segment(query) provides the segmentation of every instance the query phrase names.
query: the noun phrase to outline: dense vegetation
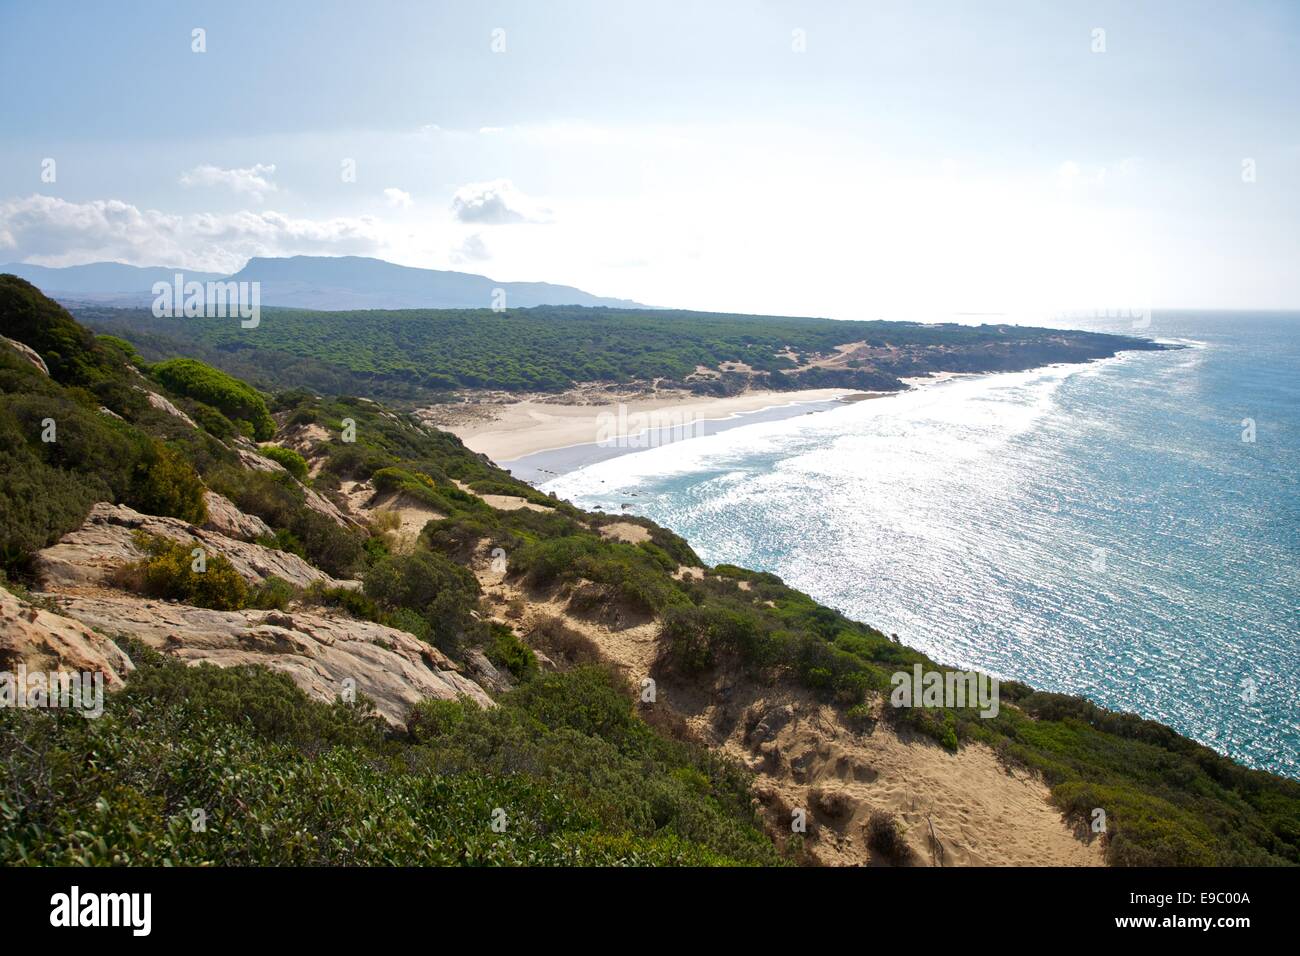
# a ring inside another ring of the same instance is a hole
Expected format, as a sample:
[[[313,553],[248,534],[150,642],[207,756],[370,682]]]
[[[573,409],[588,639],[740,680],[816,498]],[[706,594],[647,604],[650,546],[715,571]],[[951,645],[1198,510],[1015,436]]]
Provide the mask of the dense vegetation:
[[[897,377],[943,367],[955,371],[995,370],[1096,357],[1143,343],[1120,336],[1004,326],[931,325],[903,322],[845,322],[815,318],[755,316],[659,310],[628,310],[573,307],[541,307],[498,313],[488,310],[428,310],[341,312],[266,309],[256,330],[220,319],[158,319],[146,311],[86,307],[78,315],[92,327],[128,336],[147,353],[195,355],[268,388],[298,383],[323,391],[354,391],[393,397],[428,397],[463,387],[556,392],[581,382],[683,381],[701,365],[715,369],[723,362],[742,362],[760,373],[754,383],[778,388],[811,387],[901,388]],[[816,354],[833,352],[836,345],[857,342],[903,348],[945,345],[941,362],[899,354],[868,369],[811,369],[795,374],[790,371]],[[749,379],[727,376],[691,383],[698,390],[733,390]]]
[[[329,705],[308,699],[287,677],[258,668],[189,667],[133,645],[130,653],[139,668],[96,721],[67,713],[0,709],[0,865],[415,865],[488,864],[579,865],[772,864],[779,858],[755,825],[743,775],[701,747],[668,739],[652,731],[634,712],[626,692],[605,672],[594,669],[538,677],[485,711],[473,703],[429,702],[420,708],[407,735],[389,736],[366,712],[366,703]]]
[[[31,554],[79,525],[95,500],[122,502],[143,512],[202,522],[206,510],[202,483],[192,462],[205,458],[205,438],[190,433],[180,442],[172,441],[176,419],[152,407],[132,380],[135,376],[120,351],[87,335],[61,310],[51,313],[42,295],[12,276],[0,276],[0,333],[34,347],[45,346],[55,358],[47,359],[52,379],[12,349],[0,346],[0,560],[8,573],[23,574]]]
[[[194,359],[177,358],[157,363],[151,370],[152,377],[175,393],[192,398],[214,408],[252,437],[261,441],[269,440],[275,432],[275,424],[261,395],[251,387],[219,370]]]
[[[518,685],[491,712],[456,703],[424,704],[405,735],[389,736],[355,708],[308,701],[285,679],[260,670],[187,669],[132,648],[140,668],[98,722],[54,714],[0,712],[0,764],[12,769],[0,784],[0,862],[771,862],[775,854],[753,825],[743,775],[671,731],[661,707],[639,718],[618,680],[582,666],[598,651],[558,619],[538,623],[525,640],[488,618],[467,562],[484,547],[503,549],[513,582],[567,600],[567,612],[619,623],[659,622],[659,678],[687,682],[705,679],[721,666],[746,672],[757,682],[796,682],[835,705],[861,734],[884,718],[953,750],[976,742],[990,745],[1007,763],[1040,771],[1060,806],[1083,826],[1096,806],[1108,815],[1108,860],[1120,864],[1300,864],[1300,784],[1240,766],[1154,722],[1101,710],[1086,701],[1003,683],[999,716],[983,720],[967,709],[879,707],[891,674],[927,658],[764,574],[722,565],[692,579],[675,572],[701,563],[684,539],[642,518],[587,513],[539,493],[466,449],[459,440],[364,398],[292,390],[257,398],[278,420],[281,442],[314,425],[330,437],[313,453],[316,477],[242,468],[224,407],[249,424],[217,389],[167,388],[144,344],[90,337],[25,283],[0,279],[0,334],[61,351],[49,377],[0,344],[0,538],[7,570],[21,578],[33,552],[77,525],[96,500],[123,501],[143,511],[201,521],[204,486],[221,492],[274,529],[264,544],[298,553],[334,575],[361,577],[363,590],[316,587],[300,595],[280,582],[252,591],[223,570],[211,581],[195,581],[185,548],[165,541],[145,541],[149,556],[125,575],[133,589],[214,607],[279,606],[296,599],[403,628],[458,658],[478,647]],[[428,505],[445,517],[427,523],[413,551],[396,554],[383,528],[344,528],[307,505],[308,492],[341,501],[345,482],[361,480]],[[149,380],[203,427],[196,429],[150,403],[138,385]],[[601,535],[614,522],[644,527],[648,539],[635,545]],[[869,835],[886,855],[900,851],[897,833],[882,819]],[[517,495],[541,509],[500,510],[479,494]],[[528,644],[578,670],[542,674]],[[216,824],[195,833],[187,813],[202,808]],[[40,441],[45,418],[57,421],[58,441]],[[510,822],[503,836],[489,826],[498,806]]]

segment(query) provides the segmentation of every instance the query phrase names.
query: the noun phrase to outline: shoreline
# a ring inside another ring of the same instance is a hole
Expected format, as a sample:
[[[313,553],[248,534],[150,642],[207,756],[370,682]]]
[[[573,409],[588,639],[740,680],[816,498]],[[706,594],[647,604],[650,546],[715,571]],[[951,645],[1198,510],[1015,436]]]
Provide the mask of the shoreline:
[[[527,399],[510,403],[465,405],[465,419],[439,422],[438,427],[459,437],[469,449],[485,455],[500,465],[539,454],[597,445],[609,439],[635,446],[637,437],[659,431],[700,430],[703,426],[753,417],[767,411],[793,409],[796,413],[804,406],[864,400],[900,393],[863,393],[841,387],[784,392],[752,391],[722,398],[681,395],[651,398],[631,396],[601,402],[567,403]],[[444,415],[456,412],[456,406],[443,406],[437,410]]]
[[[723,399],[675,398],[619,402],[548,405],[568,409],[565,418],[591,426],[584,440],[560,446],[527,451],[512,458],[496,458],[475,444],[490,446],[494,444],[510,445],[518,422],[479,421],[459,427],[438,426],[457,434],[471,450],[480,451],[516,477],[536,486],[616,457],[672,443],[706,437],[736,428],[831,410],[863,401],[915,393],[960,380],[1013,374],[1017,372],[942,372],[900,379],[907,387],[889,392],[868,392],[839,389],[824,389],[787,392],[754,391]],[[597,438],[597,421],[601,415],[616,417],[621,406],[665,413],[706,406],[715,411],[730,405],[732,411],[724,417],[697,417],[693,428],[680,426],[668,413],[660,423],[647,428]],[[1117,360],[1120,356],[1079,363],[1052,363],[1019,372],[1031,372]],[[506,406],[526,415],[535,403],[527,401]],[[460,430],[472,435],[469,439],[461,437]]]

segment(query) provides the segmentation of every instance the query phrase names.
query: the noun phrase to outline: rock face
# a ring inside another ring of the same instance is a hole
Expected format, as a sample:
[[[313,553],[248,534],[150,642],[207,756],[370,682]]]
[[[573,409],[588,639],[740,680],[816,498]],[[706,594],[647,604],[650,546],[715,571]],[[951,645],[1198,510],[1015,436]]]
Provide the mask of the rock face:
[[[141,388],[147,394],[147,399],[152,406],[176,417],[191,427],[197,429],[197,425],[192,418],[178,408],[167,398],[155,392]]]
[[[101,502],[94,505],[82,527],[63,536],[58,543],[37,553],[35,561],[36,570],[47,588],[55,589],[103,584],[119,568],[146,556],[133,541],[133,532],[138,529],[206,549],[208,554],[222,554],[250,584],[257,584],[274,575],[296,586],[305,587],[319,581],[328,586],[353,586],[331,577],[297,556],[233,538],[216,531],[204,529],[175,518],[143,515],[125,506]]]
[[[313,489],[299,483],[305,495],[305,505],[311,510],[323,515],[333,521],[341,527],[349,529],[360,529],[365,526],[353,517],[345,514],[332,503]],[[274,473],[278,472],[289,473],[280,464],[255,451],[256,446],[249,447],[246,443],[240,443],[235,449],[244,467],[254,470]]]
[[[261,518],[243,512],[232,502],[223,496],[211,491],[205,491],[205,498],[208,516],[204,528],[230,537],[248,541],[252,541],[261,536],[274,534],[272,530]]]
[[[441,652],[405,632],[369,622],[330,616],[314,610],[222,612],[123,595],[119,597],[60,597],[67,615],[110,635],[131,634],[160,651],[190,662],[206,661],[219,666],[258,664],[288,674],[300,688],[315,698],[328,701],[338,698],[353,680],[355,691],[372,699],[379,713],[394,726],[403,726],[411,707],[424,698],[453,699],[461,694],[488,708],[494,703],[479,685],[456,671],[455,665]]]
[[[14,349],[23,357],[29,361],[47,376],[49,376],[48,367],[42,357],[36,351],[26,344],[4,336],[0,336],[0,340]]]
[[[330,501],[311,488],[302,485],[306,497],[304,502],[308,508],[332,520],[343,528],[358,529],[364,528],[363,524],[351,516],[345,514],[341,511]]]
[[[15,670],[20,663],[30,671],[103,672],[105,687],[120,687],[124,677],[134,667],[125,653],[110,639],[93,631],[82,623],[40,608],[22,600],[7,590],[0,587],[0,670]]]
[[[509,675],[498,670],[481,650],[477,648],[471,648],[465,652],[465,664],[476,681],[492,693],[497,694],[509,691],[514,685]]]
[[[241,443],[236,446],[235,450],[239,456],[241,464],[250,470],[268,472],[288,472],[280,464],[250,448],[245,443]]]

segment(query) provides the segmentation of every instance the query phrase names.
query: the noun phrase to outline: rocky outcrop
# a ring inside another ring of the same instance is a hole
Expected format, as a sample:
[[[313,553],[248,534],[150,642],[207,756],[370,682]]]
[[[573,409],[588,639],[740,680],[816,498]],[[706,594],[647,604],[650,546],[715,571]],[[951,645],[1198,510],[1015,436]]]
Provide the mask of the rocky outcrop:
[[[251,470],[274,473],[283,472],[287,474],[287,470],[278,463],[248,447],[246,443],[238,443],[235,449],[243,466]]]
[[[194,420],[165,397],[148,389],[141,388],[140,390],[146,393],[147,399],[153,407],[176,417],[195,430],[199,427]]]
[[[337,506],[313,489],[302,485],[305,495],[305,505],[310,509],[326,517],[345,528],[360,530],[365,526],[354,517],[344,514]]]
[[[30,362],[47,376],[49,376],[49,369],[42,357],[36,351],[26,344],[4,336],[0,336],[0,341],[10,346],[24,358]]]
[[[37,573],[48,589],[91,586],[107,583],[115,570],[146,556],[134,541],[133,532],[140,530],[205,549],[210,554],[220,554],[229,560],[239,574],[252,584],[258,584],[274,575],[300,588],[317,582],[330,586],[353,586],[329,576],[296,555],[244,541],[173,518],[144,515],[125,506],[102,502],[94,505],[82,527],[63,536],[56,544],[37,553],[35,563]]]
[[[131,661],[114,641],[93,631],[82,623],[44,609],[21,599],[4,588],[0,588],[0,670],[15,671],[20,663],[30,672],[68,671],[82,673],[95,672],[104,674],[104,684],[110,688],[120,686],[125,675],[133,669]]]
[[[208,516],[203,528],[231,537],[247,541],[252,541],[265,535],[272,535],[273,531],[261,518],[244,513],[232,502],[223,496],[208,490],[205,495]]]
[[[364,525],[354,517],[345,514],[330,501],[311,488],[299,483],[305,497],[304,502],[306,507],[330,519],[341,527],[356,530],[364,529]],[[249,447],[247,443],[240,443],[235,449],[244,467],[258,471],[289,474],[283,466],[254,450],[256,446]]]
[[[457,671],[455,664],[440,651],[405,632],[374,623],[327,615],[315,610],[222,612],[123,595],[107,597],[59,597],[66,614],[109,635],[132,635],[160,651],[190,662],[206,661],[219,666],[262,665],[290,676],[299,687],[317,699],[331,701],[352,690],[373,700],[378,712],[393,725],[403,725],[412,706],[425,698],[450,699],[463,695],[486,707],[494,704],[482,687]]]
[[[511,689],[514,685],[509,675],[499,670],[487,657],[482,650],[474,647],[465,652],[465,664],[470,673],[477,682],[493,694],[503,693]]]

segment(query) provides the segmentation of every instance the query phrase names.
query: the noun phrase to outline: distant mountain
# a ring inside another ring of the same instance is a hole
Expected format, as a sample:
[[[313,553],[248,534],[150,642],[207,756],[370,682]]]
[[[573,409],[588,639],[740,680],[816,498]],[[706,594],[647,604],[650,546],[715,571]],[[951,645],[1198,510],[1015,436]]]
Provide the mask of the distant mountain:
[[[542,305],[576,305],[627,308],[643,307],[632,301],[596,296],[572,287],[543,283],[501,282],[477,274],[405,267],[374,258],[297,256],[288,258],[254,258],[232,278],[239,281],[261,281],[263,305],[299,307],[326,310],[420,308],[483,308],[492,306],[494,289],[505,289],[507,307],[528,307]]]
[[[505,290],[505,305],[512,308],[545,305],[575,305],[614,308],[646,308],[630,300],[600,297],[572,287],[540,282],[501,282],[476,274],[407,267],[367,257],[296,256],[287,258],[252,257],[242,270],[231,276],[161,267],[141,268],[113,262],[54,268],[17,263],[0,266],[0,273],[9,272],[28,280],[54,299],[92,301],[110,305],[148,305],[152,300],[152,284],[158,281],[172,282],[177,271],[184,274],[186,281],[206,282],[226,279],[261,282],[261,305],[337,311],[344,310],[421,308],[491,308],[495,289]]]
[[[20,263],[0,265],[0,274],[11,273],[30,282],[52,298],[75,298],[112,304],[133,305],[146,304],[152,300],[151,286],[158,281],[172,282],[177,269],[162,267],[140,267],[112,262],[99,262],[69,267],[49,267]],[[204,282],[222,278],[220,273],[186,272],[187,279]]]

